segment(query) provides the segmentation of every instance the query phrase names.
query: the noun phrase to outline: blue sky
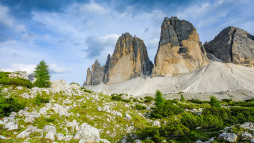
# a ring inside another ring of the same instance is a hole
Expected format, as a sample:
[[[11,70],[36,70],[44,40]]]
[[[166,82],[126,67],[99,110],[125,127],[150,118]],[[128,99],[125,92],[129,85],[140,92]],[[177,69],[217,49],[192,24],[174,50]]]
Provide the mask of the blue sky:
[[[190,21],[196,28],[203,43],[211,40],[224,28],[228,26],[235,26],[243,29],[254,35],[254,0],[123,0],[45,0],[0,0],[0,66],[1,70],[8,71],[25,70],[31,73],[40,60],[45,60],[50,67],[52,80],[65,79],[68,83],[75,82],[81,84],[85,81],[87,68],[91,66],[96,59],[104,66],[108,54],[112,54],[118,37],[123,33],[128,32],[132,35],[143,39],[148,51],[150,60],[153,61],[157,50],[160,36],[160,27],[164,17],[176,16],[180,19],[184,19]]]

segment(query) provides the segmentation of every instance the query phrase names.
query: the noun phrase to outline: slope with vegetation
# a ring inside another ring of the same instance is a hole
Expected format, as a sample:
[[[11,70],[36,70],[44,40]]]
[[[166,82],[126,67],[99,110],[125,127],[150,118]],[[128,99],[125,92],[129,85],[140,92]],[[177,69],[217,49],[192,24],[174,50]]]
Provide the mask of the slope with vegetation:
[[[210,101],[201,101],[197,99],[188,100],[184,99],[184,93],[178,93],[181,100],[166,100],[162,92],[157,91],[155,97],[149,96],[142,98],[137,98],[127,94],[112,94],[111,96],[91,91],[79,86],[74,83],[67,85],[61,80],[57,82],[53,82],[54,88],[40,88],[36,87],[30,88],[24,85],[10,84],[1,84],[0,107],[0,136],[3,142],[51,142],[55,141],[60,142],[88,142],[89,140],[95,142],[144,142],[149,143],[156,142],[185,142],[208,141],[212,142],[221,141],[235,141],[254,140],[252,136],[254,129],[253,123],[254,121],[254,99],[249,99],[243,102],[226,99],[219,101],[214,97],[211,97]],[[9,73],[0,73],[4,75]]]

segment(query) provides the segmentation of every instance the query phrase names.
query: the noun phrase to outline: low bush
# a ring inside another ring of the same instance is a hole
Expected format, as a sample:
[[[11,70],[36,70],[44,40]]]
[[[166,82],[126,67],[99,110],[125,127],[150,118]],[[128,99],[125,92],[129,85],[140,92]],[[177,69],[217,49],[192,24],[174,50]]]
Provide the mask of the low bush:
[[[210,98],[210,105],[213,107],[221,107],[221,105],[219,101],[213,96]]]
[[[181,108],[175,105],[170,104],[166,104],[164,105],[160,105],[155,108],[152,112],[152,114],[151,112],[152,117],[157,118],[161,118],[171,116],[173,115],[182,113],[184,110]]]
[[[148,96],[144,97],[145,101],[143,102],[147,103],[151,103],[152,100],[154,100],[154,98],[150,96]]]
[[[112,100],[121,101],[122,99],[123,98],[119,95],[111,94],[111,98]]]
[[[50,99],[48,98],[44,98],[39,94],[37,94],[36,98],[35,96],[35,101],[33,102],[37,105],[40,105],[42,103],[49,103]]]
[[[227,103],[232,101],[232,99],[223,99],[220,101],[224,102],[228,102]]]
[[[222,129],[224,127],[224,123],[222,119],[221,118],[214,115],[208,114],[210,115],[200,115],[202,116],[191,114],[193,113],[187,114],[188,113],[184,114],[183,115],[181,119],[182,124],[191,129],[195,129],[197,127],[201,127],[205,129],[213,128],[214,129]]]
[[[0,80],[0,84],[6,85],[10,85],[23,86],[28,88],[32,88],[33,86],[33,85],[29,80],[20,78],[10,78],[7,76],[5,76],[6,74],[1,73]]]
[[[77,83],[73,82],[71,82],[70,85],[73,84],[78,84],[76,85],[81,86]]]
[[[55,118],[53,117],[49,117],[51,118],[46,118],[45,121],[48,122],[54,122],[55,120]]]
[[[6,98],[2,95],[0,95],[0,117],[2,117],[9,116],[11,112],[18,112],[20,110],[25,108],[26,103],[24,102],[20,102],[16,99],[12,97],[8,98]]]
[[[254,107],[254,102],[249,101],[247,102],[232,102],[228,104],[232,106],[237,106],[250,107]]]
[[[192,100],[188,100],[188,102],[199,104],[207,103],[211,103],[208,101],[203,101],[196,99],[190,99]]]
[[[156,92],[155,103],[156,106],[160,106],[164,105],[164,101],[165,102],[163,97],[163,93],[162,95],[161,91],[157,90]]]
[[[250,99],[245,100],[245,102],[254,102],[254,98]]]
[[[185,99],[182,93],[180,96],[180,101],[183,102],[185,101]]]
[[[134,107],[135,109],[142,110],[146,109],[146,106],[140,105],[141,104],[136,104]]]

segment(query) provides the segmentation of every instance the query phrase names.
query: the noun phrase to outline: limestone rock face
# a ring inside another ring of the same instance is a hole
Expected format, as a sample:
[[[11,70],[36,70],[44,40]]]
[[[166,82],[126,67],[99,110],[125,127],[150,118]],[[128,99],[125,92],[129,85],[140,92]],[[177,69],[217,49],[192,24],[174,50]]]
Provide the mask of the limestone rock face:
[[[150,75],[152,71],[153,65],[151,61],[149,60],[146,48],[144,42],[139,38],[135,36],[134,37],[128,33],[126,33],[121,36],[120,36],[116,44],[114,52],[110,60],[107,71],[105,74],[105,80],[104,82],[109,84],[122,82],[130,79],[133,78],[141,76]]]
[[[197,70],[201,68],[209,63],[209,61],[206,55],[206,52],[199,40],[199,36],[196,30],[193,25],[189,22],[184,20],[180,20],[176,17],[169,18],[165,17],[161,27],[161,32],[159,46],[155,58],[154,63],[153,76],[170,76],[187,73]]]
[[[104,73],[105,67],[101,67],[100,63],[96,60],[94,64],[92,66],[92,71],[90,71],[90,68],[88,68],[87,73],[86,85],[96,85],[101,83],[102,81],[103,83]]]
[[[232,63],[244,65],[249,66],[254,66],[254,36],[250,34],[242,29],[230,26],[222,30],[213,40],[208,43],[204,44],[204,46],[207,52],[212,54],[224,62],[232,62]]]

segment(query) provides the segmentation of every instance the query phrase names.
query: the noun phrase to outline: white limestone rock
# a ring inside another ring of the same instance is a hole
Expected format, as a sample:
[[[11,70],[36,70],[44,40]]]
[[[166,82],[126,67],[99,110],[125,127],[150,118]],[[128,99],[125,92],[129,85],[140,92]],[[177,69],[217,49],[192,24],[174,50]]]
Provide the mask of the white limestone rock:
[[[56,134],[56,127],[49,125],[45,125],[43,129],[43,132],[50,132]]]
[[[100,141],[100,137],[99,130],[91,126],[86,123],[84,123],[80,126],[80,130],[74,135],[74,139],[78,139],[83,140],[86,142],[98,142]]]
[[[246,133],[242,133],[241,136],[241,140],[251,140],[252,139],[252,135],[250,133],[244,132]]]
[[[54,133],[52,132],[48,132],[45,137],[47,139],[49,139],[53,141],[55,140]]]
[[[237,135],[233,133],[223,133],[219,135],[219,138],[223,140],[223,141],[230,142],[235,142],[237,139]]]

